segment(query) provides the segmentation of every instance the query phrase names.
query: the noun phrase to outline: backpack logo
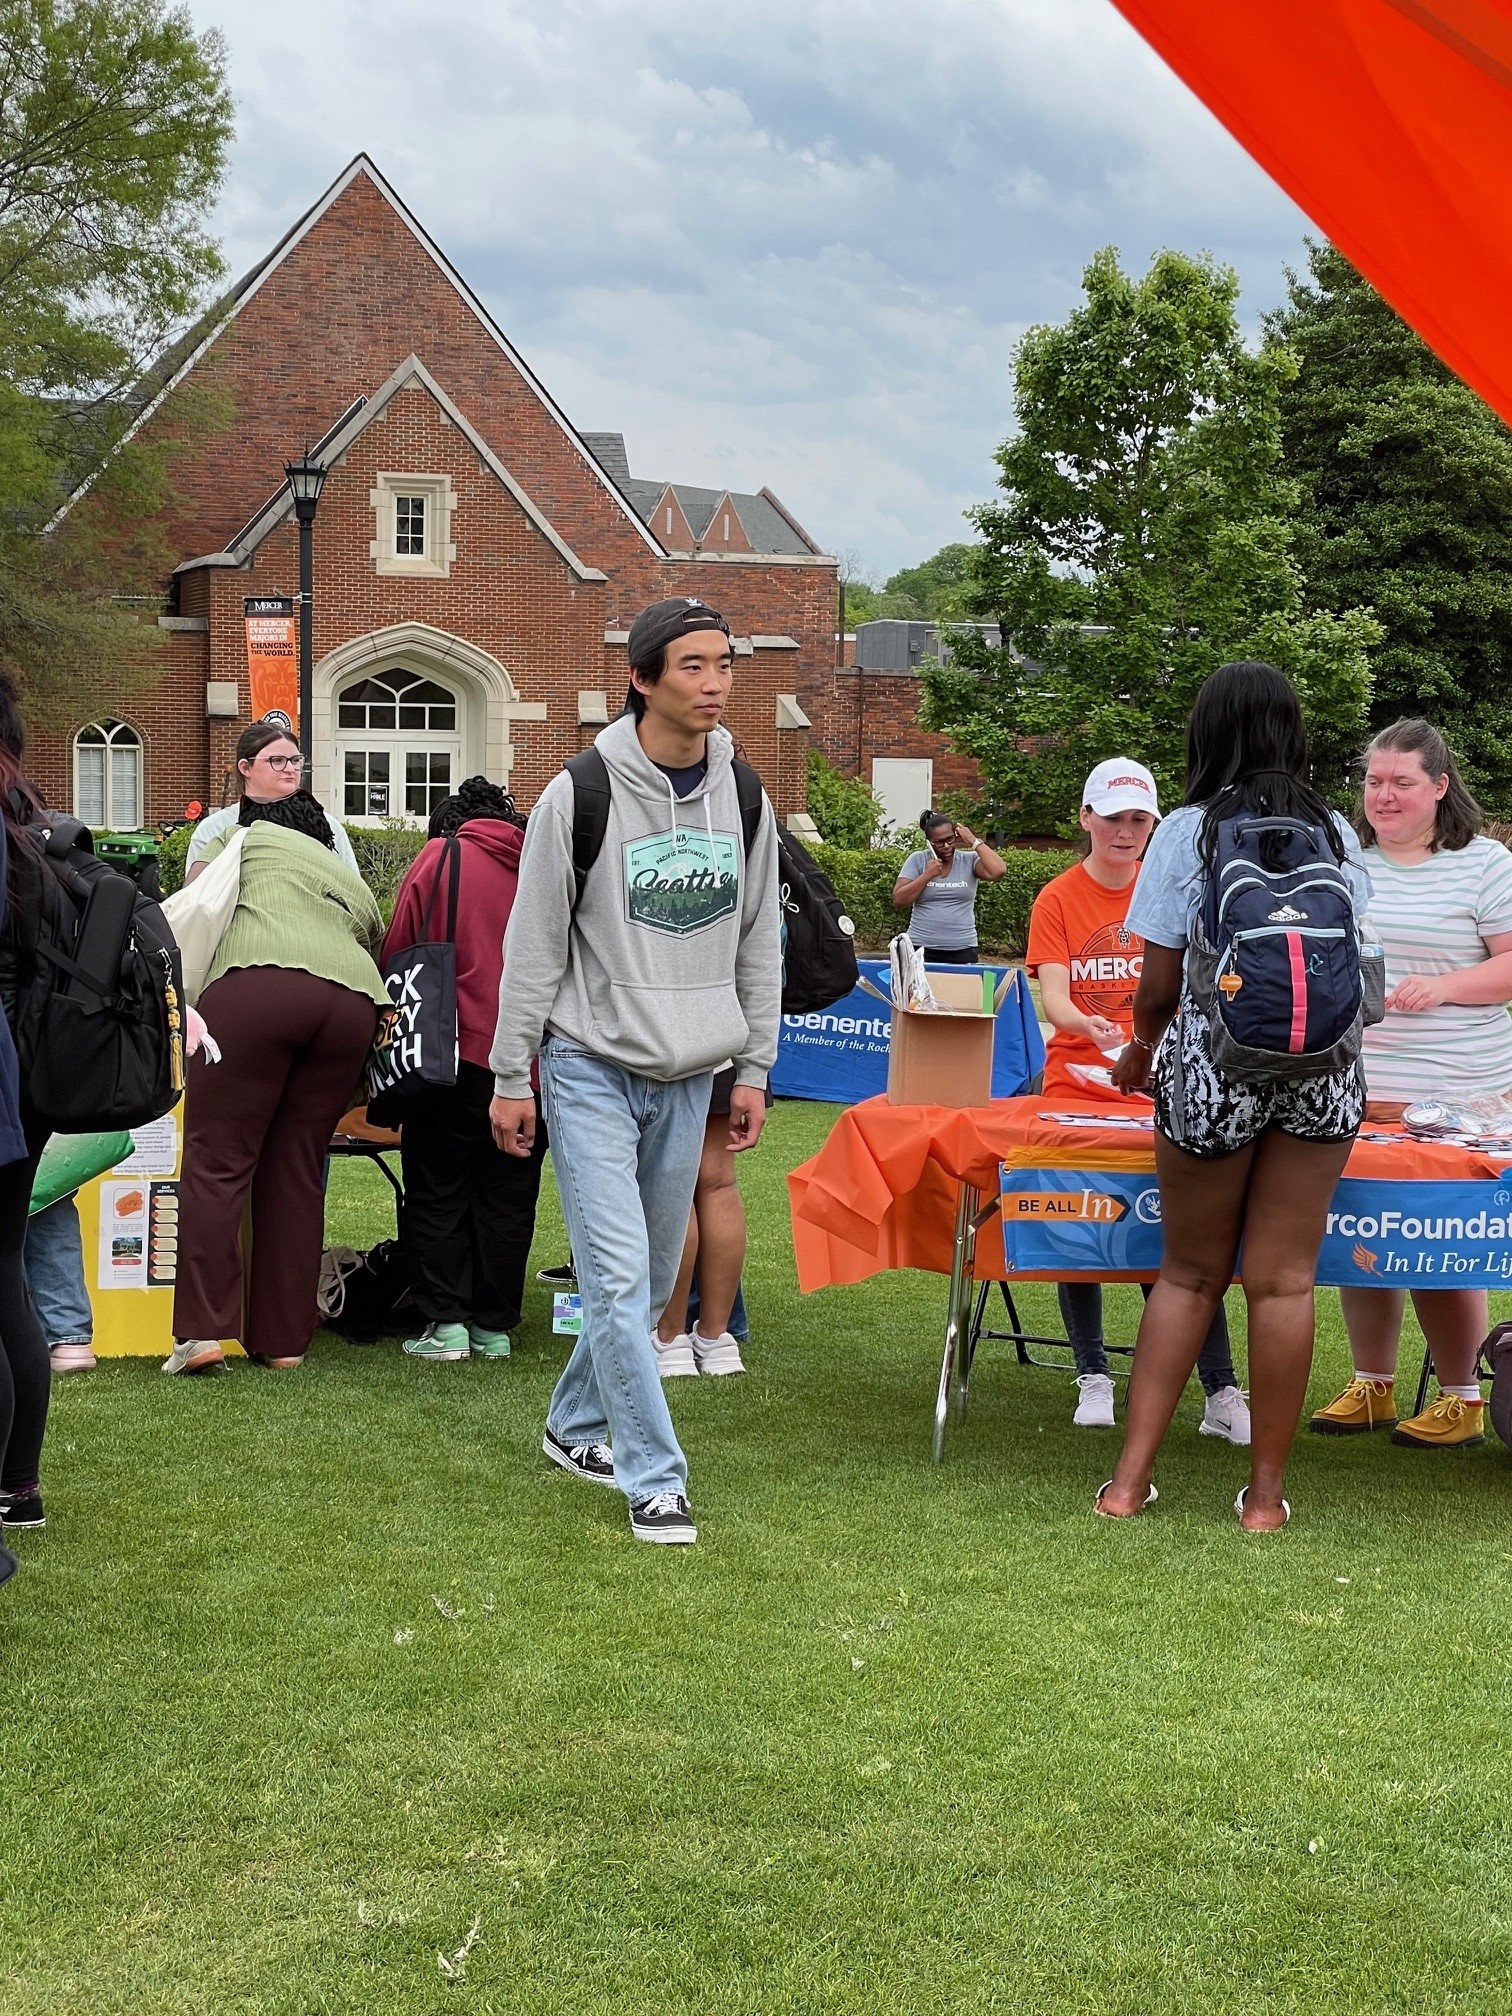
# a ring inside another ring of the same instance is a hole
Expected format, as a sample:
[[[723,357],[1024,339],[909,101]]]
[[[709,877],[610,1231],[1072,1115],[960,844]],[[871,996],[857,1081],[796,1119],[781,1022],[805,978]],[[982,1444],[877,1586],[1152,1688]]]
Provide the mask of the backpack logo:
[[[673,935],[687,935],[702,930],[736,912],[739,896],[741,847],[735,835],[716,832],[712,837],[706,831],[680,829],[623,845],[627,921]]]
[[[1268,913],[1267,921],[1274,923],[1287,924],[1299,923],[1307,920],[1308,913],[1298,909],[1284,901],[1278,908]]]

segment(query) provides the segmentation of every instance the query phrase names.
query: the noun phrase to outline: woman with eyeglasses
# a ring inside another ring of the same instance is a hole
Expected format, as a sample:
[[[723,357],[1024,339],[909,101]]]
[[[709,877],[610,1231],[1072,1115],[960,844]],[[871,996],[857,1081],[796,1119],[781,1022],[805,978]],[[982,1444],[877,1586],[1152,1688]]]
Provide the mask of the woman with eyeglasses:
[[[211,854],[220,850],[217,844],[240,824],[243,804],[268,805],[293,796],[302,786],[302,757],[297,743],[286,728],[273,721],[258,721],[245,728],[236,745],[235,763],[240,782],[240,798],[198,822],[186,858],[186,882],[194,880],[208,865]],[[356,874],[360,871],[344,826],[334,816],[329,820],[336,856]]]

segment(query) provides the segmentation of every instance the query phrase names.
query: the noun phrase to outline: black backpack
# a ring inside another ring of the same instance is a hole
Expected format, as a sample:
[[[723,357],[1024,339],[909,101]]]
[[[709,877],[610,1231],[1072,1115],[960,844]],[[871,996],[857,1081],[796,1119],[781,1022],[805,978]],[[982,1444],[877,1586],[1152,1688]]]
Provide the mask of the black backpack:
[[[860,976],[854,947],[854,928],[831,884],[799,842],[774,818],[777,846],[783,970],[781,1007],[784,1014],[812,1014],[832,1005],[854,989]],[[608,768],[596,747],[590,746],[565,762],[575,790],[572,835],[573,864],[578,898],[602,848],[609,819],[610,783]],[[757,771],[736,757],[732,762],[747,858],[760,826],[765,791]]]
[[[44,855],[36,941],[26,943],[15,1031],[23,1087],[40,1120],[60,1134],[143,1126],[172,1110],[184,1089],[183,977],[178,946],[158,903],[142,893],[133,879],[95,857],[89,829],[71,817],[48,814],[48,823],[34,829]]]

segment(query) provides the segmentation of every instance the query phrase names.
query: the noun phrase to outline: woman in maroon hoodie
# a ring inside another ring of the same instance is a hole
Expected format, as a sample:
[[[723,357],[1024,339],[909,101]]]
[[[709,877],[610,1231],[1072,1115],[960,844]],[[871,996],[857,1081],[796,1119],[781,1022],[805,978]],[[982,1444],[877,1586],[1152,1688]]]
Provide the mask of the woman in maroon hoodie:
[[[460,842],[460,885],[456,927],[458,1078],[455,1088],[427,1087],[407,1099],[401,1148],[406,1194],[405,1243],[409,1253],[413,1297],[426,1325],[421,1335],[404,1343],[405,1353],[427,1360],[456,1361],[470,1356],[508,1357],[511,1330],[520,1319],[526,1262],[533,1234],[545,1139],[538,1114],[535,1149],[527,1160],[505,1154],[494,1145],[488,1117],[495,1084],[488,1058],[498,1014],[504,934],[516,892],[523,828],[509,796],[482,776],[467,779],[432,819],[430,840],[404,878],[382,950],[381,961],[419,941],[426,905],[444,857],[446,836],[455,831]]]

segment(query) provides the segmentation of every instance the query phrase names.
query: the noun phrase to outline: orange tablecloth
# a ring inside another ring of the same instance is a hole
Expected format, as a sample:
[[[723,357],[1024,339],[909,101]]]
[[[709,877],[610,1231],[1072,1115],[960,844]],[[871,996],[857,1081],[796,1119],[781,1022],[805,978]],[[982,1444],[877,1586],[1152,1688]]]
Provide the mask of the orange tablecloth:
[[[890,1105],[881,1096],[843,1111],[820,1153],[789,1174],[790,1209],[800,1287],[804,1292],[859,1281],[893,1268],[950,1272],[959,1186],[963,1180],[990,1196],[998,1191],[1000,1164],[1017,1147],[1129,1154],[1131,1167],[1153,1168],[1152,1136],[1104,1126],[1073,1127],[1040,1118],[1047,1108],[1044,1096],[1027,1096],[968,1110]],[[1391,1139],[1357,1141],[1345,1172],[1350,1176],[1392,1180],[1431,1179],[1485,1180],[1498,1177],[1511,1158],[1453,1146],[1415,1141],[1398,1130],[1369,1128]],[[979,1280],[1005,1277],[1000,1222],[994,1217],[977,1240],[974,1272]]]

